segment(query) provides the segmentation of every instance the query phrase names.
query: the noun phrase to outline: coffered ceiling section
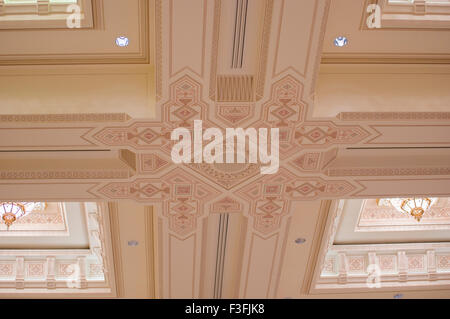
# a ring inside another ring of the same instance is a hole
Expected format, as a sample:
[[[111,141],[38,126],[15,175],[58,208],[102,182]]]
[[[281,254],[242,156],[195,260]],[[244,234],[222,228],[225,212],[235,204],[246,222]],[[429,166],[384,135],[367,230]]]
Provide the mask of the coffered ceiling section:
[[[334,236],[334,245],[380,244],[438,242],[450,242],[450,232],[448,231],[450,224],[448,198],[439,198],[436,203],[427,210],[419,222],[408,214],[396,210],[392,205],[386,206],[377,203],[376,199],[358,200],[345,200],[343,204],[342,213],[340,216],[338,227]]]
[[[416,29],[449,29],[450,15],[450,0],[369,0],[366,5],[374,4],[378,4],[380,15],[380,23],[379,27],[385,29],[389,28],[393,29],[397,28],[399,29],[403,28]],[[374,8],[365,10],[367,13],[363,22],[362,28],[368,28],[367,19],[372,12],[376,12]]]
[[[411,113],[359,113],[335,117],[340,109],[315,118],[313,102],[328,11],[330,20],[324,47],[333,41],[338,25],[332,16],[340,12],[343,24],[359,30],[363,2],[305,0],[263,1],[156,0],[155,5],[155,84],[156,100],[153,117],[130,107],[129,97],[145,97],[147,78],[141,75],[134,83],[129,77],[113,75],[114,91],[104,83],[110,76],[96,76],[98,66],[52,66],[41,75],[51,82],[40,81],[41,89],[47,83],[63,83],[72,79],[75,88],[59,84],[56,98],[18,88],[27,78],[27,89],[34,86],[32,70],[43,66],[4,67],[1,84],[13,83],[15,89],[3,94],[8,98],[8,114],[0,116],[1,128],[0,150],[15,154],[3,156],[7,162],[20,159],[19,152],[41,150],[40,159],[52,158],[52,162],[59,163],[66,155],[49,155],[46,151],[77,151],[93,169],[102,157],[126,175],[102,179],[106,169],[98,168],[93,175],[78,174],[79,168],[74,162],[72,167],[76,174],[55,181],[55,174],[40,173],[44,165],[36,168],[33,176],[21,173],[0,184],[0,198],[30,200],[30,193],[38,200],[57,201],[114,201],[131,200],[152,206],[157,218],[158,296],[164,298],[198,298],[203,296],[276,297],[283,263],[284,248],[294,241],[288,236],[291,219],[301,215],[314,225],[318,207],[314,200],[347,198],[360,199],[420,194],[449,196],[449,113],[413,113],[429,106],[431,101],[421,99]],[[175,164],[171,158],[172,141],[169,135],[178,127],[194,130],[194,120],[202,120],[205,127],[230,128],[235,127],[280,128],[280,168],[276,174],[260,175],[260,166],[249,163],[229,164],[205,163]],[[112,121],[110,115],[29,115],[45,108],[50,114],[61,105],[86,113],[83,107],[99,105],[128,113]],[[111,1],[115,6],[109,10],[104,1],[105,17],[111,12],[127,16],[127,5],[137,9],[139,1]],[[435,36],[431,43],[411,48],[411,52],[426,52],[435,44],[437,53],[446,52],[443,38]],[[369,43],[373,52],[384,52],[362,36],[349,41],[362,46]],[[389,52],[396,51],[397,39],[393,36],[388,47],[383,37],[378,38],[381,46]],[[121,65],[103,65],[107,73],[129,74]],[[303,249],[311,247],[313,232],[321,233],[319,226],[311,226]],[[237,248],[236,258],[226,259],[231,255],[225,246]],[[83,88],[98,99],[85,99]],[[26,169],[23,163],[9,168],[18,171]],[[126,66],[136,74],[142,65]],[[140,94],[133,95],[135,83],[140,83]],[[240,285],[234,290],[229,284],[238,280]],[[120,28],[121,22],[104,20]],[[378,37],[383,31],[367,31]],[[108,47],[117,35],[108,37]],[[401,49],[409,52],[409,43]],[[13,112],[13,103],[21,112]],[[415,152],[422,152],[421,156],[410,156]],[[59,76],[70,72],[76,76]],[[358,256],[369,256],[363,250]],[[403,92],[396,94],[406,100]],[[82,43],[72,43],[79,49]],[[297,269],[307,269],[306,263]],[[327,206],[319,209],[327,213]]]
[[[89,249],[89,237],[87,223],[89,222],[85,215],[85,206],[79,203],[59,202],[39,202],[40,205],[27,215],[17,218],[8,229],[2,220],[0,227],[0,249],[8,250],[15,249],[31,249],[35,250],[62,249],[74,249],[76,250]]]
[[[151,23],[153,19],[151,1],[143,0],[130,0],[126,1],[116,0],[71,0],[27,1],[1,0],[0,7],[0,65],[39,64],[109,63],[146,63],[150,62]],[[116,46],[116,37],[126,36],[129,40],[128,46]],[[80,20],[79,28],[75,20],[78,13]]]
[[[93,11],[98,12],[98,8],[93,9],[93,5],[100,3],[89,0],[22,0],[2,0],[0,3],[0,29],[6,29],[49,28],[67,28],[75,24],[80,28],[92,28],[94,25]],[[67,20],[73,20],[76,14],[79,19],[79,23],[72,21],[67,24]]]
[[[450,3],[446,0],[433,1],[429,0],[400,0],[396,1],[380,0],[376,1],[354,0],[331,1],[322,58],[324,63],[356,63],[360,62],[375,63],[448,63],[450,59],[449,51],[450,39]],[[368,28],[367,21],[371,13],[375,14],[375,7],[368,11],[368,5],[378,5],[380,18],[379,28]],[[346,36],[349,44],[341,48],[334,45],[334,39],[339,36]]]
[[[330,216],[323,240],[316,271],[313,293],[321,293],[339,290],[352,291],[369,291],[375,287],[381,290],[418,288],[423,289],[434,289],[439,286],[447,287],[450,279],[450,237],[447,229],[449,222],[447,215],[450,209],[448,205],[448,198],[439,198],[434,207],[426,211],[421,222],[416,221],[413,217],[379,205],[375,200],[347,200],[335,201],[331,207]]]
[[[87,202],[80,203],[74,202],[46,202],[40,211],[33,211],[11,226],[9,230],[0,229],[1,240],[0,245],[0,298],[15,295],[26,295],[44,292],[55,294],[87,294],[94,293],[98,296],[110,296],[115,294],[114,281],[114,269],[112,263],[112,259],[109,228],[109,212],[107,204]],[[55,227],[67,228],[65,232],[55,232]]]
[[[439,198],[427,211],[419,222],[409,215],[396,210],[393,206],[389,205],[380,206],[380,202],[374,199],[364,200],[358,215],[358,219],[353,231],[358,232],[372,232],[389,231],[442,230],[446,230],[450,229],[450,198]]]
[[[6,224],[2,223],[0,225],[0,236],[8,237],[13,236],[69,236],[69,231],[65,207],[62,203],[50,202],[46,203],[40,203],[27,215],[14,221],[12,225],[8,228]],[[77,217],[75,213],[73,217]]]

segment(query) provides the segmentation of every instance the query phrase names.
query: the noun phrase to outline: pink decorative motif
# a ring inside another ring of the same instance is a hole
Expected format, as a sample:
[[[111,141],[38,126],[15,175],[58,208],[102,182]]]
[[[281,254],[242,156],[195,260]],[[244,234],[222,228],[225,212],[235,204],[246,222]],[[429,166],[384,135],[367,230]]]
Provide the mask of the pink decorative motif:
[[[338,119],[345,121],[405,121],[418,120],[422,121],[445,120],[450,120],[450,112],[343,112],[338,115]]]
[[[282,216],[287,213],[287,202],[283,200],[279,200],[274,197],[268,197],[267,199],[261,200],[256,201],[254,208],[254,212],[252,209],[254,220],[254,228],[258,231],[263,234],[269,234],[277,229],[280,225]]]
[[[348,270],[351,274],[351,272],[356,272],[360,273],[361,272],[365,272],[366,268],[365,264],[366,264],[364,256],[347,256]]]
[[[43,277],[44,275],[44,263],[27,263],[27,276],[30,277]]]
[[[267,175],[255,182],[236,191],[235,194],[251,202],[250,213],[255,219],[254,227],[262,233],[267,234],[277,229],[280,225],[281,217],[287,214],[289,201],[292,200],[306,200],[315,199],[326,194],[327,197],[338,197],[348,193],[355,189],[352,185],[344,181],[326,181],[319,178],[299,178],[284,168],[280,168],[277,174],[271,175]]]
[[[108,127],[93,135],[94,139],[106,145],[119,147],[120,146],[130,146],[136,149],[144,149],[148,150],[153,149],[166,149],[170,155],[170,145],[171,143],[170,136],[172,130],[156,122],[147,122],[136,122],[127,127]]]
[[[128,171],[122,170],[82,170],[78,171],[74,170],[69,171],[65,170],[47,170],[43,171],[0,171],[0,180],[9,179],[13,180],[28,179],[114,179],[118,178],[123,179],[128,178],[130,174]]]
[[[123,199],[132,198],[138,201],[159,201],[168,197],[170,190],[169,186],[158,179],[139,179],[133,182],[123,182],[111,183],[105,186],[99,190],[99,193],[103,194],[110,198],[117,199]]]
[[[252,117],[253,115],[254,104],[247,103],[247,104],[232,105],[226,104],[217,103],[216,107],[217,111],[216,115],[219,119],[223,120],[225,124],[231,127],[237,127],[238,125]]]
[[[311,172],[315,172],[319,171],[319,162],[321,154],[320,152],[308,152],[298,157],[291,162],[291,164],[301,171]]]
[[[212,164],[204,163],[196,164],[198,163],[193,163],[186,165],[202,175],[212,181],[226,189],[230,189],[234,187],[244,181],[256,175],[260,174],[260,164],[244,163],[240,164],[240,163],[229,164],[225,163],[216,163]]]
[[[339,126],[330,121],[325,121],[321,122],[307,122],[296,129],[294,137],[295,142],[303,147],[308,146],[323,146],[333,144],[354,144],[363,140],[370,136],[369,132],[358,126]]]
[[[450,270],[450,255],[438,255],[437,258],[437,268],[440,270]]]
[[[275,189],[283,198],[296,200],[309,199],[313,199],[320,195],[326,194],[329,196],[337,196],[350,192],[355,187],[344,181],[326,181],[319,178],[312,178],[302,179],[297,177],[285,169],[281,168],[277,174],[268,176],[261,179],[257,182],[245,188],[239,192],[248,198],[257,199],[261,196],[271,196],[275,195]]]
[[[171,99],[162,106],[164,114],[164,122],[169,123],[173,127],[191,127],[194,120],[200,119],[205,120],[206,111],[208,106],[205,102],[201,101],[201,85],[190,77],[185,75],[170,85],[170,95]]]
[[[363,140],[370,134],[357,125],[337,125],[332,121],[306,121],[306,103],[302,100],[303,84],[292,75],[288,75],[273,83],[270,91],[271,96],[261,106],[261,118],[254,119],[255,102],[216,102],[214,112],[210,111],[212,107],[202,100],[202,84],[185,74],[171,83],[167,99],[161,105],[161,121],[137,121],[125,126],[107,127],[93,134],[90,138],[107,146],[137,149],[138,173],[145,174],[156,174],[168,171],[159,178],[138,178],[129,182],[114,182],[106,185],[97,190],[100,195],[112,199],[133,199],[143,202],[163,202],[166,216],[170,225],[170,229],[179,235],[186,236],[195,229],[198,218],[203,215],[205,201],[212,193],[221,194],[210,187],[215,184],[225,191],[232,190],[234,194],[249,201],[249,214],[253,219],[255,229],[261,233],[268,234],[279,229],[282,219],[288,212],[290,201],[301,200],[313,200],[319,198],[337,198],[351,194],[357,188],[348,181],[334,180],[327,181],[319,177],[302,177],[298,172],[319,173],[335,157],[336,151],[330,151],[329,145],[338,144],[353,144]],[[282,167],[277,174],[268,176],[260,175],[260,164],[215,164],[199,163],[183,164],[173,169],[174,165],[169,158],[173,143],[170,139],[170,134],[175,127],[183,126],[191,129],[194,119],[203,119],[203,128],[241,125],[252,120],[252,125],[255,129],[278,127],[280,138],[280,155],[282,162],[287,159],[295,174]],[[212,212],[233,211],[242,211],[242,204],[231,201],[231,194],[207,207]],[[193,170],[196,176],[201,175],[207,179],[199,180],[185,171]],[[325,153],[317,148],[328,148]],[[204,194],[206,198],[201,198],[200,192]],[[314,148],[313,152],[306,148]],[[180,174],[173,174],[174,170]]]
[[[57,266],[56,271],[57,275],[63,277],[67,277],[71,275],[75,272],[77,264],[75,263],[57,263]]]
[[[166,201],[164,215],[168,217],[169,221],[169,229],[181,236],[187,236],[195,230],[197,226],[197,221],[199,217],[203,216],[204,210],[205,202],[210,201],[220,193],[213,188],[205,186],[201,181],[180,169],[175,169],[164,177],[165,182],[171,186],[170,200]]]
[[[425,256],[423,255],[407,255],[408,265],[408,270],[411,271],[421,271],[419,272],[425,271]]]
[[[103,271],[103,265],[101,264],[89,264],[89,270],[88,272],[89,276],[94,277],[98,276],[102,276],[104,274]]]
[[[72,122],[116,122],[125,122],[131,119],[130,115],[123,113],[74,113],[72,114],[24,114],[12,115],[8,114],[0,115],[0,122],[36,122],[40,123],[45,122],[54,122],[58,123],[65,122],[65,123]]]
[[[24,224],[64,224],[64,219],[62,214],[63,213],[59,211],[55,214],[33,212],[16,221],[15,220],[15,225]]]
[[[197,220],[201,215],[198,205],[198,201],[194,200],[189,200],[189,198],[180,197],[175,200],[168,203],[169,228],[177,234],[182,236],[186,236],[191,232],[196,229]]]
[[[163,214],[169,219],[169,228],[177,234],[181,236],[186,236],[196,229],[197,219],[204,214],[204,203],[211,200],[221,193],[210,186],[206,185],[201,181],[180,168],[176,168],[161,178],[157,179],[138,179],[133,182],[111,183],[101,188],[98,192],[110,198],[117,199],[133,198],[138,201],[145,202],[164,202],[164,210]]]
[[[298,123],[303,120],[304,112],[304,104],[301,100],[301,96],[303,89],[303,85],[292,76],[287,76],[272,85],[272,91],[270,100],[263,104],[264,116],[263,120],[267,123],[274,127],[289,127]]]
[[[4,263],[0,264],[0,277],[8,277],[13,276],[14,272],[14,268],[12,263]]]
[[[139,163],[140,161],[140,171],[143,173],[151,173],[153,174],[157,172],[162,170],[170,165],[170,164],[169,160],[165,160],[160,156],[156,154],[142,154],[141,153]]]
[[[322,272],[329,273],[334,273],[336,272],[335,265],[336,259],[335,257],[331,257],[327,256],[323,264]]]
[[[394,255],[379,255],[378,258],[378,260],[381,271],[386,272],[395,272],[397,268],[397,264],[396,263],[397,257]]]
[[[211,212],[214,213],[241,213],[242,211],[242,205],[236,200],[228,196],[215,202],[211,205]]]
[[[285,190],[288,195],[291,199],[297,200],[304,199],[315,199],[324,196],[325,194],[329,197],[338,197],[349,193],[353,190],[355,190],[355,187],[345,181],[326,181],[319,178],[309,178],[311,179],[296,180],[286,185]]]

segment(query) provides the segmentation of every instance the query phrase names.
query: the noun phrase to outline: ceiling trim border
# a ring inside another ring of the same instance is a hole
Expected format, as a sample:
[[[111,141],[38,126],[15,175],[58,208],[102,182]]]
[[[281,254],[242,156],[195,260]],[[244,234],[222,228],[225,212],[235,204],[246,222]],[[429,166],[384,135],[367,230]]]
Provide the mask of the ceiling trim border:
[[[12,280],[0,280],[0,297],[5,296],[11,298],[32,297],[33,295],[45,293],[47,298],[76,296],[81,297],[116,297],[114,262],[112,258],[111,233],[108,207],[103,203],[81,203],[84,212],[86,217],[89,240],[89,249],[82,250],[78,249],[20,250],[1,250],[1,256],[11,256],[12,260],[2,260],[2,264],[10,265]],[[103,274],[101,280],[97,273],[100,269]],[[36,256],[42,257],[36,260]],[[30,259],[30,255],[35,257]]]
[[[450,262],[449,243],[423,243],[418,246],[414,244],[381,244],[359,245],[332,245],[343,209],[345,200],[333,200],[328,213],[324,234],[320,242],[320,250],[317,258],[313,264],[312,277],[309,273],[306,278],[311,280],[310,286],[305,285],[302,292],[313,295],[374,291],[367,283],[374,275],[367,272],[365,267],[370,264],[381,267],[382,259],[386,257],[394,258],[393,262],[395,267],[391,272],[381,272],[376,282],[381,285],[374,292],[386,292],[404,290],[428,290],[443,289],[450,281],[450,272],[438,272],[440,259],[447,258]],[[331,263],[333,271],[337,271],[337,275],[322,277],[322,272],[325,262],[329,262],[329,251],[334,254]],[[351,264],[353,260],[358,268]],[[338,268],[338,264],[343,266]]]

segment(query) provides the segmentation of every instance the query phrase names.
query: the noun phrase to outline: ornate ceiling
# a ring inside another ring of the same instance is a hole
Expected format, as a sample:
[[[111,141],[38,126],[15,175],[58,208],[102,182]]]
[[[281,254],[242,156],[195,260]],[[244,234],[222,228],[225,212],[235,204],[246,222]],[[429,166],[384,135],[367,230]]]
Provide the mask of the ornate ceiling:
[[[153,280],[158,282],[153,294],[165,298],[216,296],[255,297],[276,297],[294,291],[297,295],[311,292],[312,273],[302,272],[295,291],[285,281],[292,266],[288,264],[295,218],[302,215],[310,237],[303,253],[308,267],[315,266],[330,200],[416,195],[449,196],[450,180],[449,152],[450,136],[449,113],[430,110],[427,99],[415,99],[415,112],[390,108],[390,112],[381,112],[356,102],[350,112],[344,112],[328,98],[326,116],[317,116],[314,108],[329,96],[327,90],[314,93],[320,78],[321,53],[325,51],[323,63],[338,63],[336,68],[347,68],[342,62],[365,63],[355,55],[362,43],[361,36],[377,31],[360,29],[363,1],[346,13],[359,23],[351,30],[342,22],[352,44],[339,53],[330,47],[342,8],[336,1],[318,0],[210,1],[206,0],[132,1],[92,1],[103,5],[103,27],[89,31],[71,30],[72,40],[57,39],[70,31],[40,31],[37,35],[47,39],[50,32],[57,32],[48,52],[24,47],[28,42],[11,40],[12,36],[30,37],[28,31],[2,31],[1,37],[14,44],[5,49],[0,82],[11,89],[0,93],[5,108],[0,117],[0,150],[8,157],[45,150],[38,163],[26,154],[21,165],[8,164],[1,168],[0,197],[5,200],[86,201],[132,201],[153,208],[152,226],[157,234],[152,255],[156,260]],[[280,169],[274,175],[261,175],[258,164],[173,164],[170,155],[172,145],[170,134],[177,126],[192,129],[194,120],[202,120],[204,127],[280,128]],[[232,254],[239,256],[233,264],[216,264],[210,276],[226,276],[220,269],[232,269],[230,282],[236,281],[235,288],[207,287],[203,280],[208,258],[230,252],[210,248],[206,243],[230,222],[236,226],[232,231],[240,240]],[[388,31],[392,39],[381,44],[389,60],[396,51],[410,52],[409,48],[396,43],[394,31]],[[438,53],[440,63],[447,63],[449,47],[441,42],[442,47],[434,49],[432,41],[421,48]],[[112,42],[119,33],[127,33],[133,45],[121,51]],[[383,64],[375,77],[380,84],[388,72],[402,73]],[[448,66],[443,64],[440,83],[450,83]],[[430,36],[448,38],[448,31],[432,30]],[[414,47],[421,59],[430,58],[430,54]],[[419,93],[422,88],[417,82],[411,89]],[[208,225],[213,221],[219,226],[214,232]],[[77,160],[70,163],[71,153]]]

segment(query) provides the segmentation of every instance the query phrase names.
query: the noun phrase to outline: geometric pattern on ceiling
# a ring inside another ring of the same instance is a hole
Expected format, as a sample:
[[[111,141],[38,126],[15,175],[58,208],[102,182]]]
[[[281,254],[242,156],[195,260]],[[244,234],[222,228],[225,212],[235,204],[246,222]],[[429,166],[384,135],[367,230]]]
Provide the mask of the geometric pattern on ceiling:
[[[216,101],[217,76],[228,71],[221,49],[224,40],[220,30],[231,24],[224,23],[222,8],[226,1],[197,1],[189,6],[201,19],[188,19],[186,15],[178,16],[186,4],[182,1],[169,1],[155,0],[155,17],[156,117],[151,119],[134,119],[121,123],[92,122],[82,126],[69,122],[55,124],[58,134],[49,135],[41,132],[48,128],[35,129],[19,123],[7,123],[12,127],[27,130],[42,147],[58,148],[57,139],[66,138],[75,147],[88,147],[92,149],[127,149],[135,154],[137,174],[127,180],[71,180],[67,183],[53,180],[28,180],[22,183],[29,190],[39,184],[40,194],[44,193],[45,185],[62,190],[75,188],[70,194],[80,200],[131,200],[154,205],[161,221],[161,278],[169,279],[172,274],[168,262],[184,264],[185,260],[170,254],[174,246],[186,256],[192,256],[192,289],[187,297],[199,297],[200,289],[195,278],[200,275],[201,254],[200,249],[204,228],[202,220],[212,213],[226,211],[231,205],[233,213],[240,213],[248,218],[248,240],[244,245],[244,265],[251,264],[254,241],[276,243],[264,250],[271,270],[267,277],[274,279],[267,284],[267,296],[274,296],[282,260],[279,254],[285,244],[288,219],[295,213],[291,210],[293,202],[340,198],[367,198],[400,193],[420,194],[448,188],[450,181],[448,171],[442,170],[438,179],[418,164],[400,176],[392,163],[383,163],[389,167],[358,167],[343,172],[335,171],[332,177],[327,172],[339,155],[339,151],[349,147],[446,146],[450,145],[450,126],[447,115],[437,118],[425,113],[415,117],[410,121],[385,120],[380,114],[367,119],[364,114],[353,114],[352,119],[328,118],[313,118],[314,88],[318,74],[322,44],[330,1],[325,0],[303,1],[292,0],[280,1],[266,0],[260,3],[263,11],[260,35],[256,41],[255,68],[240,73],[252,72],[254,77],[254,101],[233,102],[233,108],[228,107],[230,102]],[[170,158],[171,145],[170,134],[173,129],[182,126],[192,131],[194,120],[203,120],[203,127],[244,127],[265,128],[278,127],[280,131],[280,169],[274,175],[261,175],[254,165],[176,165]],[[170,280],[164,280],[161,297],[171,296]],[[298,11],[309,18],[298,19]],[[182,24],[184,28],[175,28],[176,23]],[[245,291],[240,291],[239,295],[245,298]],[[73,146],[66,143],[65,148]]]

